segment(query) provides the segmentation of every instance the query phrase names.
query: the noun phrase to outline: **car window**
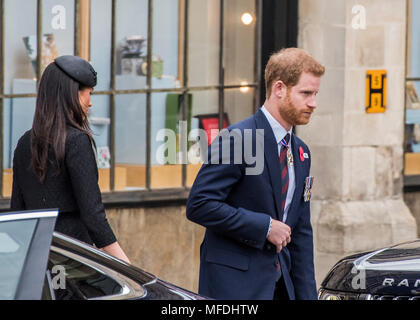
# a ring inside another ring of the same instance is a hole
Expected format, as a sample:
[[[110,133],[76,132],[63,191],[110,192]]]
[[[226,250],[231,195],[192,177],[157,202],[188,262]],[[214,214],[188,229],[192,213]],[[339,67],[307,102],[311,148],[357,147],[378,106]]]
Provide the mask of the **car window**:
[[[44,283],[42,293],[41,300],[53,300],[55,299],[55,295],[53,291],[53,288],[51,279],[51,275],[48,269],[46,272],[46,275],[44,279]]]
[[[23,267],[32,238],[37,222],[37,220],[33,219],[32,220],[3,222],[0,225],[0,300],[7,300],[14,299],[19,283]]]
[[[96,298],[120,294],[123,291],[121,285],[111,278],[95,269],[87,265],[58,253],[50,251],[50,255],[48,265],[48,269],[44,285],[44,290],[43,299],[72,300],[76,300]]]

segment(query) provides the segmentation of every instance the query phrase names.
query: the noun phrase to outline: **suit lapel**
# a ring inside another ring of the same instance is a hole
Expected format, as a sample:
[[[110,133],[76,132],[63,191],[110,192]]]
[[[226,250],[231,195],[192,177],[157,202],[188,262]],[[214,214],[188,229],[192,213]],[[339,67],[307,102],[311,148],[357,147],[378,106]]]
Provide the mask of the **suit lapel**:
[[[300,154],[299,150],[300,146],[296,141],[295,135],[292,135],[292,142],[291,140],[292,146],[294,163],[295,181],[295,188],[291,204],[289,208],[288,215],[287,214],[286,224],[290,225],[289,221],[293,218],[293,212],[295,212],[296,207],[299,202],[302,195],[301,191],[303,186],[304,176],[303,178],[304,170],[304,162],[300,160]]]
[[[265,116],[260,109],[255,115],[256,127],[258,129],[264,129],[264,154],[266,166],[271,183],[274,193],[274,198],[276,205],[276,214],[275,218],[282,221],[281,204],[281,174],[279,162],[278,148],[276,140],[272,129],[268,121]]]

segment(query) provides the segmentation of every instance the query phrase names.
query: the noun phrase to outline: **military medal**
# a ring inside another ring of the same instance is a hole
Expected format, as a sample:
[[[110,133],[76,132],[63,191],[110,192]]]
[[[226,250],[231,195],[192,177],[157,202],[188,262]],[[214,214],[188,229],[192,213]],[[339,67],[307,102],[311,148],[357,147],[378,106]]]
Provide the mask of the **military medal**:
[[[283,140],[282,138],[281,143],[283,146],[283,147],[287,149],[287,159],[288,167],[292,167],[293,165],[293,156],[291,150],[288,145],[288,144],[284,138]]]
[[[303,198],[304,196],[304,201],[306,202],[310,201],[311,197],[311,193],[313,182],[313,176],[310,176],[305,179],[305,186],[304,193]]]
[[[287,158],[288,166],[291,167],[293,166],[293,156],[291,151],[289,147],[287,150]]]

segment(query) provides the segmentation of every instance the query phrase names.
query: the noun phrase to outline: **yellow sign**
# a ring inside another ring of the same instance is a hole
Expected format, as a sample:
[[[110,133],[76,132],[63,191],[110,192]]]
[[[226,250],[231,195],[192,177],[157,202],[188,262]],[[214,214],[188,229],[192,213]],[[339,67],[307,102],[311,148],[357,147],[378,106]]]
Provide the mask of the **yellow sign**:
[[[368,70],[366,73],[366,113],[384,113],[386,110],[386,104],[387,82],[387,74],[386,70]]]

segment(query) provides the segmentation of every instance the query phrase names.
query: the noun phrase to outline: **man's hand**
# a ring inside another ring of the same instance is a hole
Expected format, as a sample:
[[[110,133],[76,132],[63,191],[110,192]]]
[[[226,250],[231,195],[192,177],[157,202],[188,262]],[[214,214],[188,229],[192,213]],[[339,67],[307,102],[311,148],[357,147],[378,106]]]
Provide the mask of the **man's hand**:
[[[280,221],[272,219],[272,225],[269,233],[266,239],[276,246],[277,250],[278,254],[282,249],[284,247],[291,241],[291,230],[289,226]]]

